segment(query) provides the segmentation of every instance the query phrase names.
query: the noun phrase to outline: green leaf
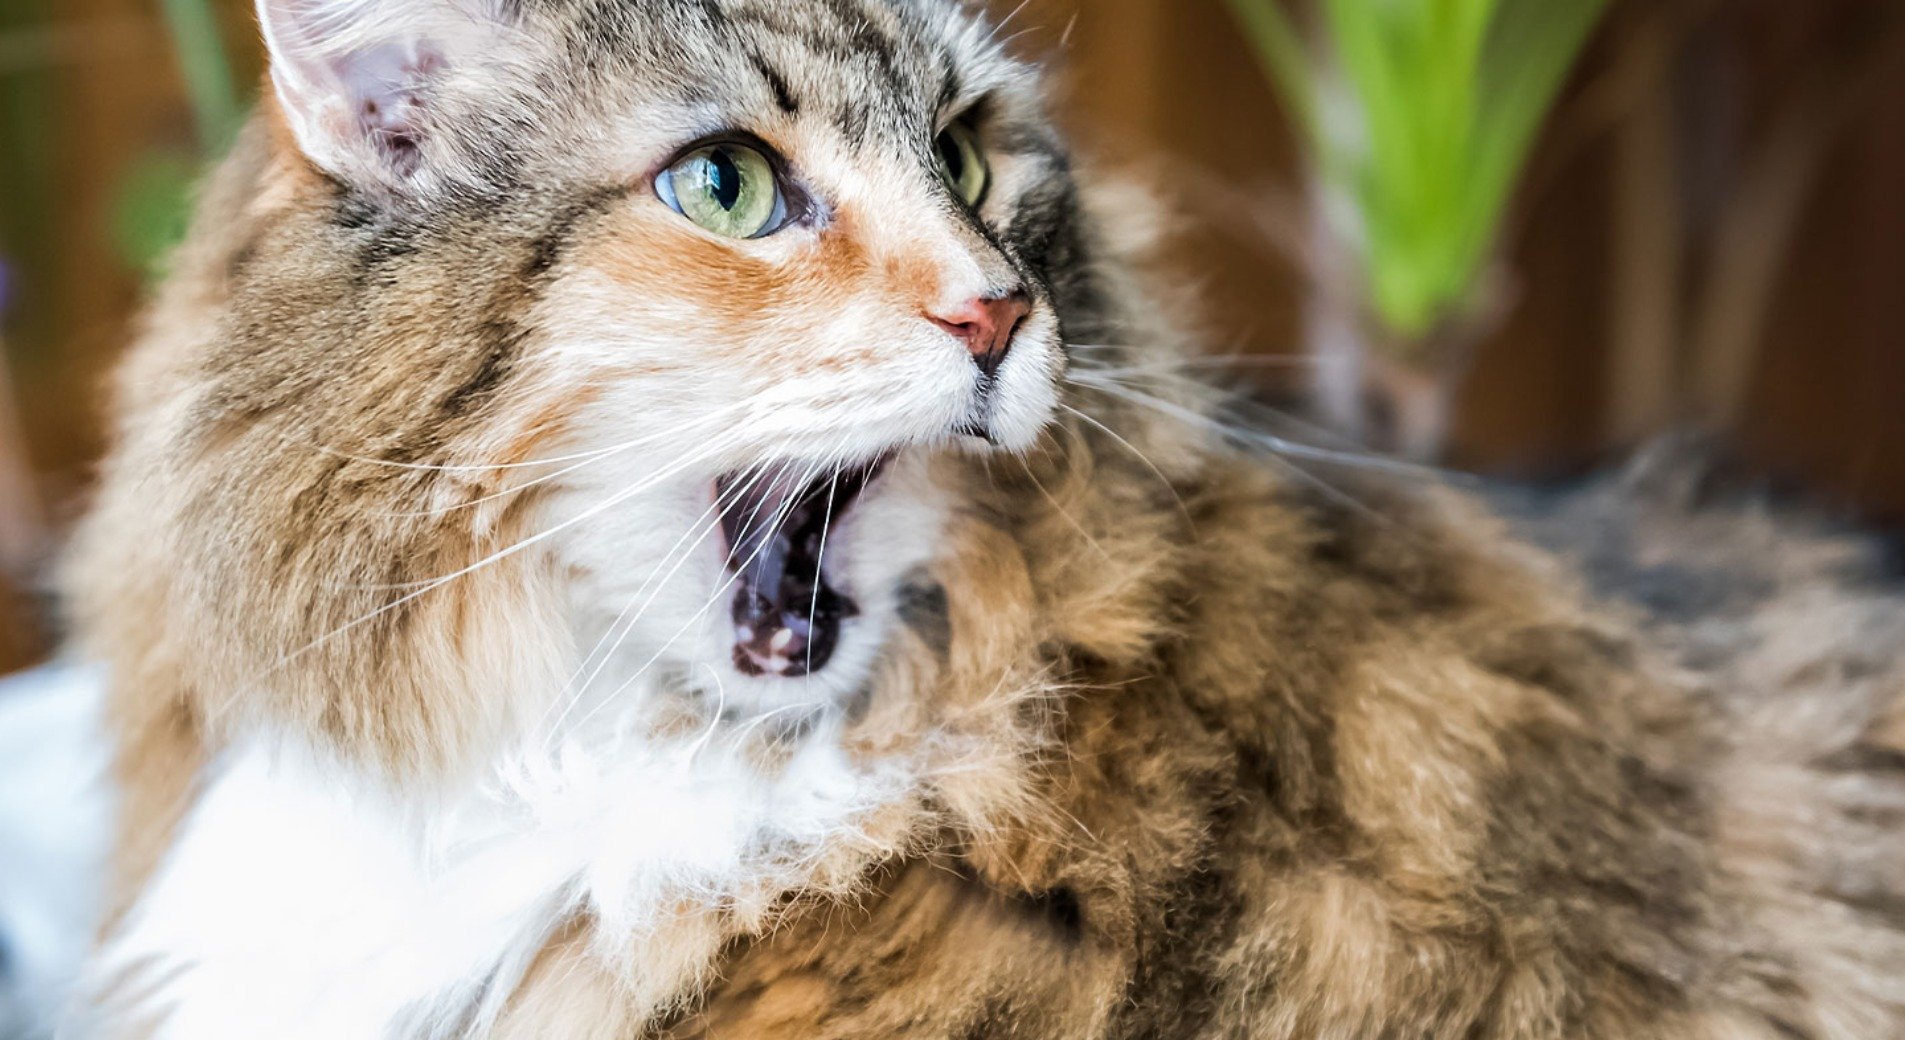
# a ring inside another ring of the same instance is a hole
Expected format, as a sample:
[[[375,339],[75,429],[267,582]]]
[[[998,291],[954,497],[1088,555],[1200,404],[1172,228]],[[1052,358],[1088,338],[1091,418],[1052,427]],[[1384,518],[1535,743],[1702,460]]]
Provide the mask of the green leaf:
[[[1484,134],[1478,142],[1476,166],[1481,174],[1474,183],[1475,198],[1471,205],[1479,212],[1498,212],[1506,208],[1507,198],[1526,161],[1537,134],[1574,63],[1605,12],[1607,0],[1548,0],[1539,6],[1529,3],[1513,4],[1496,25],[1484,61]]]
[[[208,155],[221,154],[235,137],[244,119],[245,105],[235,87],[226,51],[219,32],[216,15],[210,0],[162,0],[161,5],[187,87],[202,146]]]
[[[110,227],[114,246],[129,266],[149,274],[157,274],[161,264],[187,233],[200,165],[229,147],[245,119],[245,103],[236,89],[212,4],[207,0],[162,0],[161,5],[191,102],[201,154],[195,155],[163,150],[145,154],[123,173],[113,202]]]
[[[1278,91],[1292,121],[1307,137],[1315,123],[1314,69],[1298,34],[1277,0],[1228,0],[1235,15],[1250,37],[1266,74]]]
[[[143,156],[128,169],[119,185],[111,215],[112,240],[120,255],[130,266],[142,272],[156,273],[164,260],[187,232],[199,166],[196,156],[159,152]]]
[[[1230,0],[1285,102],[1304,116],[1299,122],[1312,167],[1331,193],[1349,200],[1356,224],[1340,230],[1360,258],[1371,308],[1388,329],[1408,339],[1420,338],[1469,306],[1536,136],[1579,53],[1604,12],[1607,0],[1315,0],[1324,30],[1306,47],[1274,0]]]

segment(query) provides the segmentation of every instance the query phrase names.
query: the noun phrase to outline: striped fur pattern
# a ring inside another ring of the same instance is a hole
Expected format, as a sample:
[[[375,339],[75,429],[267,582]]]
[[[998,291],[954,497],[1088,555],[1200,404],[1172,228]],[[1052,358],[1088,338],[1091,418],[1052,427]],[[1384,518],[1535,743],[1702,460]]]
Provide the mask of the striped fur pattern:
[[[947,0],[261,0],[275,90],[207,190],[196,226],[118,383],[118,443],[67,572],[79,630],[109,670],[122,814],[114,908],[69,1032],[100,1038],[1368,1037],[1851,1040],[1905,1034],[1904,692],[1897,599],[1805,577],[1731,613],[1663,628],[1630,608],[1597,608],[1564,568],[1455,495],[1372,476],[1328,480],[1225,447],[1155,300],[1137,280],[1143,203],[1084,183],[1043,113],[1036,71],[1008,57],[978,14]],[[828,478],[879,458],[885,466],[815,562],[858,603],[831,663],[797,680],[737,670],[720,525],[724,480]],[[655,174],[698,141],[740,135],[771,150],[802,207],[785,232],[742,242],[700,232],[657,197]],[[1028,306],[1004,365],[977,377],[965,348],[926,316],[1007,286]],[[969,207],[934,170],[936,133],[969,124],[991,160],[992,188]]]

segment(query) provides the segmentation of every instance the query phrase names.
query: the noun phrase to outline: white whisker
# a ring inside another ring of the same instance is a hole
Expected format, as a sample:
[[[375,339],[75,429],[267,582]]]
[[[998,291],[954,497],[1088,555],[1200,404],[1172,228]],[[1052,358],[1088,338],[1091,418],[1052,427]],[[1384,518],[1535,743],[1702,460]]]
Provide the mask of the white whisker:
[[[1331,450],[1300,443],[1267,432],[1239,427],[1110,379],[1094,379],[1092,373],[1080,371],[1067,377],[1074,385],[1113,396],[1232,440],[1265,449],[1279,455],[1322,463],[1361,468],[1426,479],[1443,479],[1445,475],[1427,467],[1370,454]]]
[[[1020,458],[1020,463],[1028,478],[1054,510],[1102,557],[1109,563],[1113,560],[1109,553],[1057,499],[1039,480],[1028,461]]]
[[[570,712],[609,664],[635,627],[661,593],[663,584],[677,573],[704,543],[720,522],[721,496],[717,495],[715,501],[695,519],[664,555],[661,566],[668,569],[650,575],[633,594],[565,685],[562,694],[550,705],[562,704],[562,713],[546,730],[552,740],[565,724]]]
[[[486,473],[537,468],[598,459],[678,436],[681,429],[673,428],[612,445],[564,455],[513,463],[493,463],[443,464],[402,462],[357,455],[323,445],[297,441],[287,436],[284,439],[302,448],[363,465],[425,473]],[[704,422],[730,417],[757,403],[751,398],[735,402],[703,418]]]
[[[1096,418],[1068,404],[1059,405],[1069,413],[1099,429],[1137,458],[1155,474],[1158,479],[1171,494],[1187,523],[1195,529],[1195,521],[1175,484],[1169,478],[1152,460],[1121,434]]]
[[[517,555],[605,512],[627,500],[718,454],[719,448],[715,447],[676,461],[673,465],[567,520],[547,530],[523,539],[450,574],[428,581],[422,587],[341,626],[285,656],[280,663],[281,667],[305,653],[456,580],[477,572],[493,564]]]
[[[1112,382],[1102,384],[1074,381],[1079,386],[1109,395],[1224,437],[1244,447],[1260,450],[1285,473],[1314,488],[1368,519],[1392,527],[1395,521],[1368,504],[1299,465],[1296,458],[1407,476],[1416,479],[1441,480],[1445,477],[1437,471],[1410,463],[1357,453],[1345,453],[1298,444],[1265,432],[1239,427],[1125,385]],[[1208,390],[1203,384],[1186,379],[1187,383],[1199,389]]]
[[[791,495],[777,506],[776,514],[772,517],[770,531],[745,561],[733,568],[731,573],[702,607],[687,619],[639,668],[577,722],[576,726],[585,726],[606,705],[613,702],[643,678],[652,667],[659,662],[690,629],[704,618],[708,612],[726,597],[749,568],[778,536],[779,529],[796,504],[795,497]],[[812,480],[819,471],[818,467],[810,467],[805,483]],[[758,517],[758,513],[749,520],[750,527]]]
[[[815,565],[815,580],[810,602],[809,626],[806,650],[806,665],[805,676],[809,690],[811,690],[814,637],[814,627],[816,622],[819,593],[824,581],[824,560],[835,501],[839,471],[836,467],[829,478],[827,508],[823,516],[822,533]]]
[[[442,508],[404,512],[383,512],[370,514],[384,518],[424,518],[441,516],[459,510],[479,507],[492,502],[516,496],[535,487],[550,483],[608,460],[612,456],[665,438],[672,440],[717,424],[726,419],[725,414],[716,414],[691,424],[635,441],[626,442],[617,446],[609,454],[595,454],[550,473],[481,497]]]
[[[1031,0],[1022,0],[1019,4],[1007,15],[992,27],[991,34],[992,39],[997,42],[1001,33],[1030,6]]]

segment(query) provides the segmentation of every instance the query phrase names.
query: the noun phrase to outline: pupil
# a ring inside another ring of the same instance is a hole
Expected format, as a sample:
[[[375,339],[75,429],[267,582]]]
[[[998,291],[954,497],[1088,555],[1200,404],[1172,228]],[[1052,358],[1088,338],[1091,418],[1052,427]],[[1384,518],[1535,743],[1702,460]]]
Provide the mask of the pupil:
[[[727,150],[717,150],[708,158],[708,185],[713,198],[725,211],[732,211],[739,199],[742,187],[742,175]]]
[[[966,162],[963,153],[950,133],[945,133],[939,139],[939,151],[950,178],[956,183],[963,182]]]

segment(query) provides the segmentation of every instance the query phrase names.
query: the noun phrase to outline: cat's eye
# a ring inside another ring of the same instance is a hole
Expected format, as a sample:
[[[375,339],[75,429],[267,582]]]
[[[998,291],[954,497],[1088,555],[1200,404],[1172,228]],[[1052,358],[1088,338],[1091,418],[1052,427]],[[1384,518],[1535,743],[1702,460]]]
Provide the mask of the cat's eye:
[[[984,198],[990,183],[990,170],[977,133],[963,121],[949,124],[935,141],[935,154],[940,174],[955,193],[970,206],[977,207]]]
[[[760,150],[741,143],[715,143],[690,151],[658,176],[654,188],[663,202],[695,224],[715,234],[738,239],[760,238],[782,229],[789,221],[789,208],[773,163]]]

